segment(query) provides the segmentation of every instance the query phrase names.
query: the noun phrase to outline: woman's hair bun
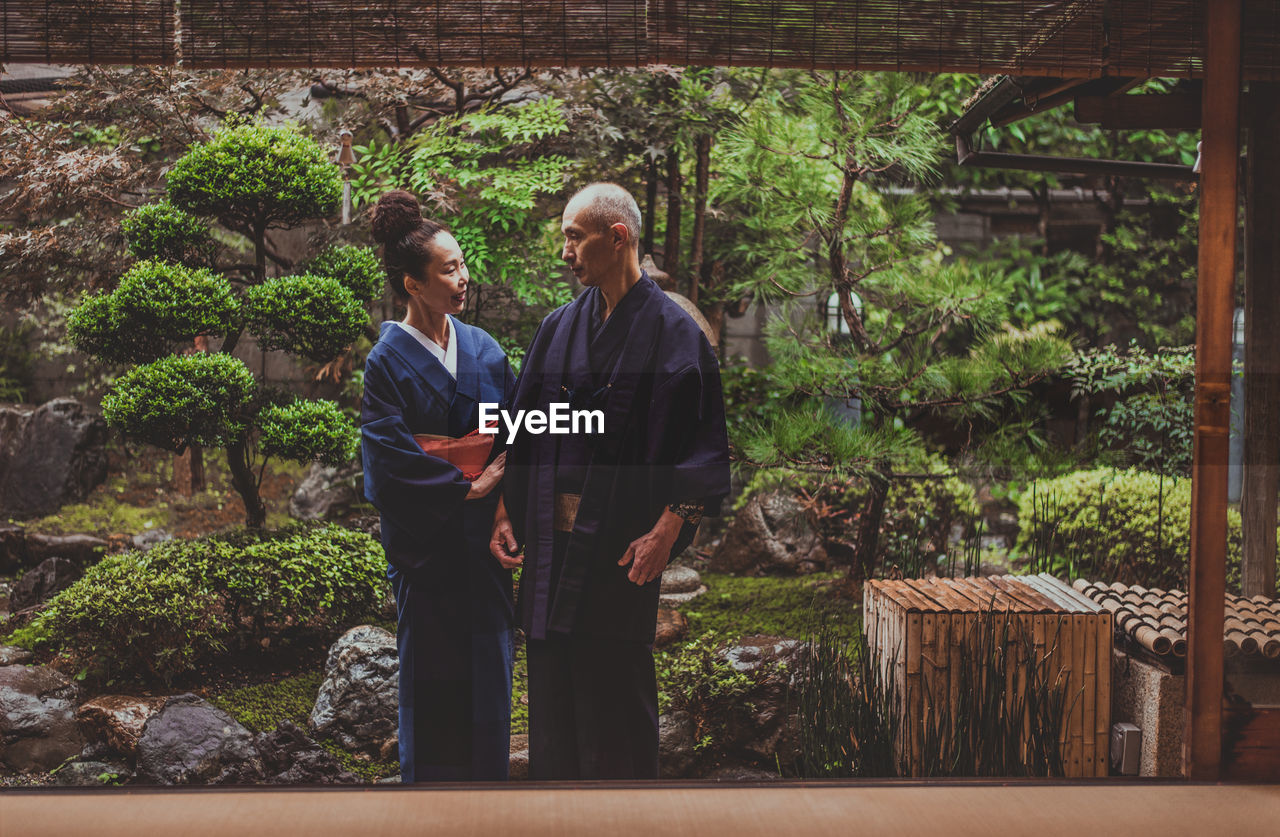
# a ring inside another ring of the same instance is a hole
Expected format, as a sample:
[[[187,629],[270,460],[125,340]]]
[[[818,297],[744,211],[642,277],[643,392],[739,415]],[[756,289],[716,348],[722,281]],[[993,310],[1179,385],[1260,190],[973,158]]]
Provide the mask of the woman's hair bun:
[[[416,198],[405,190],[393,190],[382,195],[374,208],[371,221],[372,233],[375,240],[384,245],[392,244],[399,241],[422,225],[423,219],[420,206]]]

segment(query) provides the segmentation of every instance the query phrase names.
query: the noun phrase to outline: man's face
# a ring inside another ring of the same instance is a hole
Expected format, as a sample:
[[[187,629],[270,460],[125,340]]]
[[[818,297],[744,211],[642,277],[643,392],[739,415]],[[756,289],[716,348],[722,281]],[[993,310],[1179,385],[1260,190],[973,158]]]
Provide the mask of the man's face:
[[[586,286],[598,285],[618,269],[619,257],[617,235],[613,229],[601,226],[588,217],[582,205],[571,202],[564,212],[562,222],[564,241],[562,256],[580,283]]]

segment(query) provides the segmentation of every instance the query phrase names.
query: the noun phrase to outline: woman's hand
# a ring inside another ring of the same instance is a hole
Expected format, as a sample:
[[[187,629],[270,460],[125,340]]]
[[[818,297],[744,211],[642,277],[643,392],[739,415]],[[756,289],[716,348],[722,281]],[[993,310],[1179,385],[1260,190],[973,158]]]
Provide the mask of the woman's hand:
[[[467,500],[479,499],[485,497],[498,485],[502,478],[505,470],[506,452],[504,451],[488,465],[482,474],[471,483],[471,487],[465,498]]]

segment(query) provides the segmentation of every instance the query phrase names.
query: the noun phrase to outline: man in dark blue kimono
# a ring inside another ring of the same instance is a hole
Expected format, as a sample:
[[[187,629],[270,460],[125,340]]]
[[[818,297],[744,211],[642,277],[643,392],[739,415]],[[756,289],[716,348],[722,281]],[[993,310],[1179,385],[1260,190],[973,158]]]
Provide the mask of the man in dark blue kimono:
[[[481,499],[466,500],[472,485],[449,461],[425,454],[413,434],[459,437],[477,429],[479,403],[504,403],[513,383],[509,364],[496,341],[482,330],[453,320],[456,369],[450,370],[399,323],[383,322],[380,339],[366,359],[361,427],[365,494],[381,513],[381,533],[398,610],[397,639],[399,654],[399,743],[402,781],[504,779],[508,776],[512,646],[512,575],[492,557],[488,545],[498,492]]]
[[[528,639],[531,779],[657,778],[657,696],[652,650],[661,573],[671,558],[690,543],[702,513],[716,514],[729,489],[729,460],[718,360],[702,331],[638,266],[639,213],[634,199],[618,185],[594,184],[573,197],[563,214],[564,259],[587,290],[544,320],[527,353],[510,410],[548,410],[551,403],[569,403],[573,409],[604,411],[603,433],[563,435],[520,433],[509,447],[503,499],[496,515],[491,550],[503,561],[525,548],[517,614]]]

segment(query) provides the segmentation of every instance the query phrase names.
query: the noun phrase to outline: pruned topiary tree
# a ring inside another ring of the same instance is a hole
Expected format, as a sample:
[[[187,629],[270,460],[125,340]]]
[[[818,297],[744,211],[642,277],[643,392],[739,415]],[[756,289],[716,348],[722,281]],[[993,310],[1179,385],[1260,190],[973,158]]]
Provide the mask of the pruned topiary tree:
[[[380,293],[382,278],[378,257],[368,248],[343,245],[327,248],[296,274],[267,277],[267,229],[291,226],[334,212],[342,194],[340,172],[317,143],[294,128],[235,123],[217,132],[210,141],[195,145],[169,170],[168,200],[141,207],[127,215],[122,225],[131,254],[138,259],[111,291],[87,296],[68,318],[68,334],[75,347],[110,362],[135,365],[116,380],[102,404],[106,420],[128,437],[179,453],[194,445],[225,448],[233,486],[244,501],[248,526],[262,527],[267,513],[258,489],[267,457],[340,465],[354,457],[358,436],[354,424],[333,401],[300,399],[259,385],[251,371],[231,353],[244,330],[254,334],[263,350],[279,349],[324,364],[341,355],[367,329],[367,304]],[[254,265],[217,269],[212,220],[252,241]],[[179,353],[199,335],[222,340],[212,353]]]

